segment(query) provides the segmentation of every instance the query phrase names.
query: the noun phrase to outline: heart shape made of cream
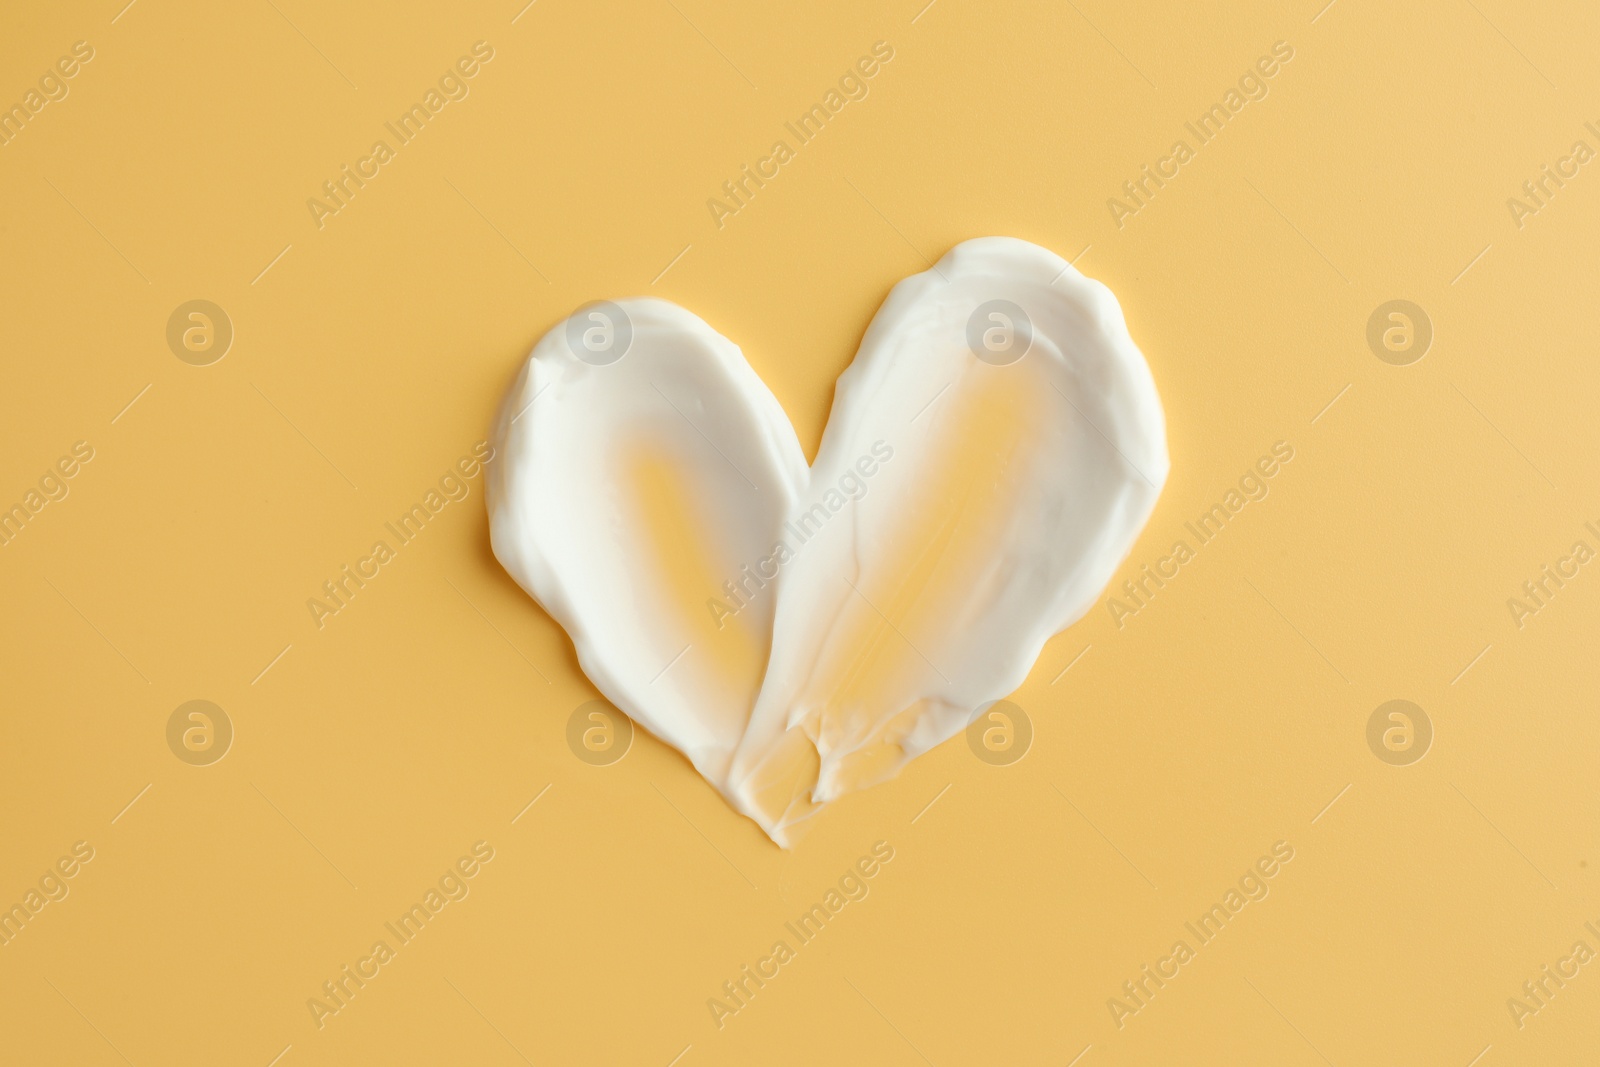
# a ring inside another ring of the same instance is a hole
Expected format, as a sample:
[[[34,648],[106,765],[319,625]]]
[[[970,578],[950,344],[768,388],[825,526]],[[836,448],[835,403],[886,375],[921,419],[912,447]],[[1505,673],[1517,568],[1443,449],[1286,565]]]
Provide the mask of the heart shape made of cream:
[[[786,849],[823,804],[892,776],[910,760],[961,731],[977,712],[1020,687],[1048,639],[1088,611],[1148,520],[1168,471],[1163,411],[1149,370],[1110,291],[1046,249],[1014,238],[968,240],[892,289],[839,382],[815,462],[808,466],[789,418],[734,344],[690,312],[661,299],[637,298],[585,306],[538,341],[499,412],[487,489],[492,548],[509,573],[571,636],[583,671],[611,703],[683,754],[728,801]]]

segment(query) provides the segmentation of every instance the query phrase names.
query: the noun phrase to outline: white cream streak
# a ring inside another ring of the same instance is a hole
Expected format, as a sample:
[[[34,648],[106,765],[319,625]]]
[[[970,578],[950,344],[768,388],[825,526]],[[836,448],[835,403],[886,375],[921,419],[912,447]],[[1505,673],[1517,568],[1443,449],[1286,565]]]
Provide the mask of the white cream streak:
[[[899,282],[875,317],[852,364],[839,379],[829,422],[810,470],[783,410],[732,344],[691,313],[656,299],[620,301],[634,334],[624,357],[601,367],[576,358],[564,323],[541,339],[499,414],[488,492],[493,550],[509,572],[572,636],[583,669],[608,700],[683,753],[722,794],[785,848],[824,803],[893,776],[908,761],[961,731],[979,707],[1020,687],[1047,640],[1086,613],[1148,519],[1168,470],[1162,406],[1112,293],[1045,249],[1016,239],[983,238],[957,245],[933,269]],[[987,312],[995,299],[1020,307],[1033,336],[1015,362],[979,358],[970,341],[1018,324]]]

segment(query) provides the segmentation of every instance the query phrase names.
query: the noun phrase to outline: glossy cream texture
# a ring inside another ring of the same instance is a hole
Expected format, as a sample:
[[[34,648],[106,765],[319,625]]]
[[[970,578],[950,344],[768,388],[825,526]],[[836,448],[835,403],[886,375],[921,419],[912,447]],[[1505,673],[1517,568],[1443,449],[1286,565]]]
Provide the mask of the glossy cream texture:
[[[722,784],[760,686],[770,646],[773,597],[716,626],[704,603],[749,562],[767,554],[808,481],[804,458],[786,415],[736,347],[695,316],[663,300],[637,299],[621,303],[632,329],[631,343],[618,361],[600,366],[574,356],[565,323],[538,342],[500,412],[493,438],[506,449],[489,468],[487,494],[493,551],[508,571],[570,635],[585,673],[611,703],[686,755],[709,781]]]
[[[509,572],[569,631],[585,671],[607,699],[682,752],[727,799],[787,848],[822,804],[893,776],[905,763],[961,731],[982,707],[1020,687],[1048,639],[1084,614],[1125,557],[1153,507],[1168,470],[1162,409],[1151,376],[1111,293],[1047,250],[1017,239],[985,238],[959,244],[931,270],[900,282],[885,301],[842,377],[815,463],[808,469],[787,416],[734,346],[689,312],[653,299],[620,302],[634,330],[626,355],[603,367],[576,358],[565,323],[541,340],[500,413],[489,493],[493,548]]]

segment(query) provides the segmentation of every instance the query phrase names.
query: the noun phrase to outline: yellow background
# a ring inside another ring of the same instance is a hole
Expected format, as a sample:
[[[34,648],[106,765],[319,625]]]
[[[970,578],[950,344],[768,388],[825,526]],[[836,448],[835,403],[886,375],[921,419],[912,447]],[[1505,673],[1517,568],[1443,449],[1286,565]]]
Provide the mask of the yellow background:
[[[1600,964],[1590,964],[1519,1030],[1505,1002],[1599,921],[1594,654],[1600,569],[1590,564],[1519,630],[1505,602],[1600,520],[1594,331],[1600,176],[1592,162],[1519,230],[1505,202],[1600,120],[1600,10],[1575,0],[1189,4],[904,2],[761,5],[708,0],[352,5],[115,1],[7,7],[0,102],[18,99],[79,39],[96,55],[0,155],[0,503],[16,502],[77,439],[96,456],[0,555],[0,904],[14,903],[79,839],[97,855],[0,955],[0,1062],[27,1064],[679,1063],[1512,1065],[1590,1063],[1600,1034]],[[791,855],[730,810],[681,757],[645,736],[614,766],[585,766],[565,746],[566,717],[593,695],[562,632],[516,588],[489,553],[480,479],[321,631],[304,604],[470,450],[533,341],[586,299],[653,292],[688,306],[742,346],[814,452],[838,376],[887,288],[965,238],[1009,234],[1050,246],[1115,291],[1158,382],[1169,421],[1173,474],[1131,563],[1152,562],[1276,440],[1297,450],[1270,488],[1120,631],[1101,607],[1049,644],[1016,700],[1036,729],[1026,759],[990,767],[956,738],[888,784],[834,805]],[[879,839],[896,850],[872,886],[719,1032],[704,1004]],[[704,204],[880,39],[896,53],[856,101],[721,230]],[[319,1031],[305,1004],[479,839],[497,855],[423,933]],[[480,39],[496,50],[470,87],[320,231],[305,204]],[[1105,203],[1281,39],[1296,53],[1255,101],[1119,231]],[[1271,887],[1119,1030],[1106,1005],[1279,839],[1296,850]],[[1405,368],[1380,363],[1364,341],[1368,314],[1395,297],[1420,303],[1436,331],[1427,357]],[[1431,752],[1410,767],[1381,763],[1364,740],[1371,711],[1394,697],[1419,703],[1436,729]],[[187,699],[216,701],[237,729],[223,761],[189,767],[166,747],[167,717]],[[224,307],[237,335],[220,363],[190,367],[166,348],[167,316],[197,297]]]

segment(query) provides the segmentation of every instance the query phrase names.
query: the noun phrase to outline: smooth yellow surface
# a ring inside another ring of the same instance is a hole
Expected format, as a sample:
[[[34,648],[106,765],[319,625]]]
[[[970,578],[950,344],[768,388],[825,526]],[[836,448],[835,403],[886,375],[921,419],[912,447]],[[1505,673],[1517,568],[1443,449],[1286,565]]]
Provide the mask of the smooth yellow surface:
[[[95,454],[1,553],[0,906],[19,901],[80,840],[95,854],[0,953],[0,1062],[23,1064],[1080,1064],[1573,1064],[1593,1062],[1600,1037],[1600,964],[1589,963],[1519,1029],[1506,1002],[1600,927],[1596,687],[1600,568],[1589,562],[1519,628],[1506,601],[1600,525],[1594,331],[1600,164],[1589,162],[1520,227],[1506,201],[1600,127],[1600,9],[1578,2],[1053,3],[735,4],[704,0],[367,5],[113,1],[91,5],[8,5],[0,38],[0,103],[21,98],[80,39],[95,55],[0,153],[0,505],[20,501],[78,440]],[[567,749],[567,716],[594,696],[564,635],[504,574],[489,552],[480,475],[403,547],[385,529],[469,456],[531,343],[584,300],[650,292],[689,306],[742,347],[815,451],[837,377],[887,289],[965,237],[1014,234],[1050,246],[1114,289],[1152,366],[1168,415],[1173,476],[1119,583],[1136,578],[1281,440],[1295,457],[1120,630],[1102,607],[1050,643],[1016,700],[1035,728],[1025,760],[993,767],[955,738],[885,785],[830,806],[795,853],[781,853],[665,747],[642,733],[619,763],[591,767]],[[320,230],[306,206],[480,40],[494,58]],[[706,1007],[881,840],[894,858],[720,1030]],[[1108,1005],[1281,840],[1295,850],[1252,902],[1119,1029]],[[1380,762],[1365,741],[1372,710],[1395,697],[1417,702],[1434,723],[1432,751],[1409,767]],[[1398,297],[1425,308],[1435,339],[1420,363],[1392,367],[1366,346],[1368,315]],[[194,298],[225,308],[235,337],[220,363],[193,367],[167,349],[168,316]],[[168,717],[195,698],[224,708],[236,735],[220,763],[192,767],[167,748]],[[810,144],[785,131],[881,39],[895,54]],[[1205,146],[1185,130],[1281,40],[1294,58]],[[1182,137],[1194,156],[1119,230],[1106,203]],[[719,228],[705,202],[783,138],[795,157]],[[306,1002],[386,938],[394,955],[320,1030]],[[319,629],[305,603],[382,539],[394,555]],[[464,857],[476,874],[409,945],[385,931]]]

